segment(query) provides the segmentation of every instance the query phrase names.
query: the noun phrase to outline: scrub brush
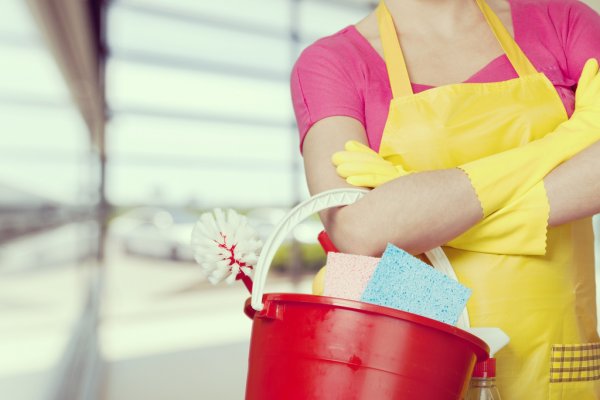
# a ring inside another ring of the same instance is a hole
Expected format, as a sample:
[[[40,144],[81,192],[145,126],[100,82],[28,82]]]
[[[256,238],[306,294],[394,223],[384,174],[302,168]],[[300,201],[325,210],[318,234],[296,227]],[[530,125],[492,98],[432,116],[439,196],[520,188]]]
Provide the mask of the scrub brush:
[[[208,212],[201,215],[192,232],[191,243],[195,259],[202,267],[204,272],[212,284],[217,284],[225,279],[230,285],[235,281],[241,279],[248,290],[252,293],[252,273],[262,245],[257,233],[247,222],[247,218],[230,209],[225,212],[220,209],[214,209],[212,213]]]

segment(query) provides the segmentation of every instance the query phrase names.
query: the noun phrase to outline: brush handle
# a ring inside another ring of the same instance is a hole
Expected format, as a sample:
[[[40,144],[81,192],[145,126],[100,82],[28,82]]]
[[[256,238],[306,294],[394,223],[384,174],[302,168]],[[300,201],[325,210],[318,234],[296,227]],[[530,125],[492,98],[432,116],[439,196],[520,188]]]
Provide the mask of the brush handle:
[[[326,254],[327,253],[332,252],[336,253],[339,252],[327,234],[325,230],[324,230],[320,232],[318,236],[318,240],[322,247]]]
[[[240,271],[236,277],[236,280],[242,280],[243,283],[247,289],[250,294],[252,294],[253,288],[253,283],[251,278],[242,271]]]
[[[254,269],[254,275],[251,306],[257,311],[261,311],[263,307],[262,299],[264,291],[264,286],[270,265],[277,250],[284,240],[294,227],[307,218],[316,213],[326,209],[353,204],[369,192],[363,189],[333,189],[316,195],[301,203],[289,212],[277,225],[265,243]],[[447,257],[442,249],[438,247],[425,253],[435,268],[456,281],[457,277]],[[461,328],[469,328],[469,320],[466,307],[457,324]]]

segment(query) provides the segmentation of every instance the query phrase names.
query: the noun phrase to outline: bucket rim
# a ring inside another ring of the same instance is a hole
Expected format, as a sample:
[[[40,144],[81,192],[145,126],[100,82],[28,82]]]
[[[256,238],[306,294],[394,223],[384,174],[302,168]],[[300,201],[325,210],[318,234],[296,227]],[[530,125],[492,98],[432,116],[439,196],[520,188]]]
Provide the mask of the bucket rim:
[[[480,338],[470,333],[455,326],[423,316],[392,308],[364,302],[340,298],[319,295],[290,293],[265,293],[262,300],[265,305],[269,302],[294,302],[333,306],[369,313],[383,315],[416,323],[424,326],[442,331],[450,335],[456,336],[471,343],[474,347],[478,362],[483,361],[489,358],[489,346]],[[252,298],[250,297],[245,301],[244,310],[245,314],[252,320],[257,312],[252,308],[251,303]]]

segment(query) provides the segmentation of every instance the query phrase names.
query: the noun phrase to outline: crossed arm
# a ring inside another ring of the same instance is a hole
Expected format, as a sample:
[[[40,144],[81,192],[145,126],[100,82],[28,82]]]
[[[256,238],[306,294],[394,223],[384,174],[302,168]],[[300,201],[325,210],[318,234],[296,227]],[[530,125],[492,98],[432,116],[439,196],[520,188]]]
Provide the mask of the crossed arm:
[[[325,211],[321,215],[324,226],[340,251],[376,256],[380,255],[389,241],[415,255],[444,244],[466,231],[483,218],[483,212],[476,194],[466,174],[457,168],[412,174],[391,181],[373,190],[362,199],[353,205]],[[600,143],[596,143],[553,170],[544,180],[550,206],[549,226],[556,226],[600,212]],[[324,119],[316,123],[308,133],[303,146],[306,174],[310,192],[314,194],[330,189],[351,186],[338,176],[331,162],[331,156],[334,152],[342,150],[346,141],[355,140],[365,143],[366,133],[361,123],[350,117],[337,116]]]

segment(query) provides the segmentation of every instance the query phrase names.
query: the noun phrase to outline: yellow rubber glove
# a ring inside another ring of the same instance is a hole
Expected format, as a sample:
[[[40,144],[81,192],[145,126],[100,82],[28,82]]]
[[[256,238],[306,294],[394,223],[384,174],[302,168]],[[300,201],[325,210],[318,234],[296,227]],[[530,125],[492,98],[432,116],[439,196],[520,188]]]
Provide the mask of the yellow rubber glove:
[[[504,207],[485,218],[465,232],[445,245],[458,249],[493,254],[540,256],[546,254],[548,220],[550,209],[543,181],[540,181],[524,195],[511,202]]]
[[[332,161],[336,168],[337,174],[346,179],[349,184],[361,187],[374,188],[394,179],[412,173],[399,165],[395,165],[381,157],[379,154],[360,142],[351,140],[345,143],[345,151],[335,152],[332,157]]]
[[[471,162],[459,167],[468,175],[481,203],[485,217],[496,211],[525,194],[557,166],[596,142],[600,139],[600,78],[598,62],[594,60],[588,60],[582,73],[576,94],[576,107],[573,116],[567,121],[559,125],[555,130],[544,137],[518,148],[513,149]]]

